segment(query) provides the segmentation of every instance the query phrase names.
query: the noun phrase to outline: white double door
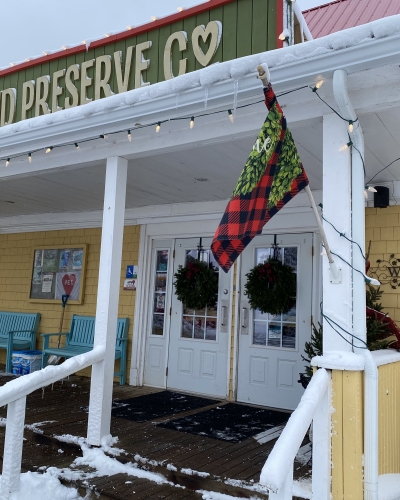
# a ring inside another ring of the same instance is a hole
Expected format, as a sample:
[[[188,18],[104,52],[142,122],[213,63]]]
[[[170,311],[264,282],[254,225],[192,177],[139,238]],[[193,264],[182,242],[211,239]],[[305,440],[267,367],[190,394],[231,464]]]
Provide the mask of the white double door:
[[[144,371],[144,384],[223,398],[228,395],[228,373],[229,343],[231,328],[231,275],[219,270],[210,250],[211,238],[202,238],[203,251],[198,253],[199,238],[189,238],[172,241],[157,242],[153,243],[153,275],[149,301],[151,308],[146,343]],[[214,306],[196,310],[187,308],[176,296],[173,284],[175,274],[180,266],[184,266],[198,258],[209,265],[218,275],[218,299]]]
[[[279,315],[264,314],[257,310],[252,310],[244,293],[244,285],[246,281],[246,274],[257,264],[263,262],[273,255],[274,236],[258,235],[242,254],[240,322],[237,388],[237,401],[283,409],[295,409],[304,391],[298,381],[300,372],[304,371],[304,362],[301,357],[304,352],[305,342],[309,341],[311,336],[312,278],[312,234],[277,235],[279,259],[293,268],[297,275],[297,285],[296,304],[288,313]]]

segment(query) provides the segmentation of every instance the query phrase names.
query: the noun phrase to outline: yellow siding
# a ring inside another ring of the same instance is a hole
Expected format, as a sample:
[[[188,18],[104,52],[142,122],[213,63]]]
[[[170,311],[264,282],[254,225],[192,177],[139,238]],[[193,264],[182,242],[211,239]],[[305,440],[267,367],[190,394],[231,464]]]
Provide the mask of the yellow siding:
[[[10,234],[0,234],[0,311],[41,312],[41,318],[37,343],[37,348],[41,349],[42,343],[41,333],[49,333],[58,332],[62,304],[31,303],[27,301],[29,292],[32,269],[32,256],[34,247],[65,245],[77,246],[81,244],[88,244],[87,268],[84,295],[84,301],[82,305],[67,304],[62,330],[67,331],[71,318],[73,314],[90,315],[95,315],[96,307],[98,274],[100,253],[101,228]],[[127,361],[127,378],[129,378],[129,370],[131,354],[133,323],[133,316],[136,292],[123,290],[123,281],[127,264],[138,264],[138,257],[140,230],[140,226],[127,226],[124,231],[124,239],[121,274],[115,278],[120,280],[121,286],[119,305],[119,317],[130,317],[130,322]],[[5,350],[0,350],[0,362],[5,362]],[[90,368],[82,373],[89,376]],[[58,342],[56,337],[53,342]]]
[[[372,267],[375,267],[377,259],[387,260],[392,253],[399,257],[400,251],[400,206],[390,206],[384,209],[372,208],[366,208],[366,249],[368,250],[369,243],[371,240],[371,246],[369,258]],[[384,291],[381,302],[384,308],[384,312],[389,313],[390,317],[400,324],[400,288],[392,289],[389,284],[385,284],[380,288]]]
[[[362,500],[363,496],[363,470],[362,466],[363,446],[363,372],[346,372],[332,371],[332,378],[333,390],[332,403],[334,410],[332,418],[332,496],[333,500],[345,499]]]
[[[400,417],[400,363],[393,363],[379,367],[379,451],[379,474],[400,473],[400,429],[397,424]]]

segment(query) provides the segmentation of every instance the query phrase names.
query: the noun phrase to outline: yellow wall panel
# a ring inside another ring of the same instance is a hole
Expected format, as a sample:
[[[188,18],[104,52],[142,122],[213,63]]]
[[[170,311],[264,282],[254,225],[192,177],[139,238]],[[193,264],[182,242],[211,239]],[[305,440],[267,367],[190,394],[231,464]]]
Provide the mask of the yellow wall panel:
[[[67,331],[73,314],[87,315],[94,316],[96,311],[97,289],[100,252],[101,228],[28,233],[0,234],[0,310],[7,311],[34,312],[41,312],[41,317],[37,339],[37,348],[41,349],[43,343],[40,334],[58,332],[60,318],[62,309],[61,304],[32,303],[28,301],[32,270],[32,257],[34,248],[44,246],[68,245],[75,246],[82,244],[88,244],[87,266],[83,305],[67,304],[63,324],[63,331]],[[129,379],[129,370],[131,354],[134,306],[136,291],[123,291],[126,265],[137,264],[140,232],[139,226],[127,226],[124,230],[124,239],[122,263],[120,276],[115,277],[120,281],[121,290],[120,294],[119,317],[130,317],[129,338],[127,356],[127,379]],[[5,351],[0,350],[0,362],[5,362]],[[90,368],[81,373],[90,376]],[[54,337],[53,344],[57,344],[57,337]],[[134,260],[132,255],[137,256]]]

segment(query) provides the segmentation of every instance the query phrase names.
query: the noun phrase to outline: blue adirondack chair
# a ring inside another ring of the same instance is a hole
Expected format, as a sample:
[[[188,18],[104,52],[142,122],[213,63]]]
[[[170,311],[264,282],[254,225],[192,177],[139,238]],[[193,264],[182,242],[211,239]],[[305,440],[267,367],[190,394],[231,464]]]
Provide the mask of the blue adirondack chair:
[[[0,311],[0,349],[6,349],[6,372],[10,373],[12,370],[12,350],[34,350],[36,346],[36,334],[38,329],[40,318],[40,313],[3,312]]]
[[[62,347],[49,347],[50,337],[59,335],[59,333],[41,334],[44,338],[44,342],[42,354],[42,369],[47,365],[47,360],[49,355],[55,355],[61,357],[69,358],[89,351],[93,349],[94,339],[95,317],[73,315],[69,331],[61,334],[66,337],[66,344]],[[120,359],[120,371],[113,374],[120,377],[120,385],[125,385],[126,359],[129,322],[129,318],[119,318],[117,325],[117,334],[115,350],[115,360]]]

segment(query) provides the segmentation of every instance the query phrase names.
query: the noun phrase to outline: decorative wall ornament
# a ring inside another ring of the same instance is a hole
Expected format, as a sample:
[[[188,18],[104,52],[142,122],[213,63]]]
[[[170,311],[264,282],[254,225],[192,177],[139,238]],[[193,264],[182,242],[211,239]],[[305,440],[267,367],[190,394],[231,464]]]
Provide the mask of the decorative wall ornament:
[[[382,285],[389,284],[394,289],[400,288],[400,259],[395,254],[391,254],[388,260],[379,259],[376,261],[377,265],[376,267],[370,267],[370,274],[375,276],[379,280]]]

